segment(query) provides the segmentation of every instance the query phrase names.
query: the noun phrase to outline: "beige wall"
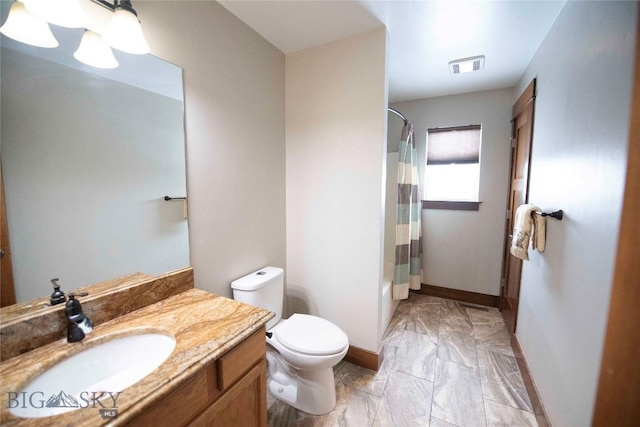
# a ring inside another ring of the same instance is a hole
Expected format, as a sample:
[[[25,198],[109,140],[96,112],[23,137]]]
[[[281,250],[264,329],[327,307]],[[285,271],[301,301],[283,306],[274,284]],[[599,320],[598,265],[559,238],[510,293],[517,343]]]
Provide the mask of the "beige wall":
[[[381,281],[382,274],[386,135],[386,29],[375,31],[288,55],[286,61],[286,120],[287,258],[288,276],[287,287],[290,310],[318,315],[337,324],[348,334],[351,345],[378,352]]]
[[[135,4],[153,54],[183,67],[186,117],[187,183],[189,202],[189,230],[191,265],[195,268],[196,287],[225,296],[231,296],[230,281],[265,265],[285,266],[285,188],[284,55],[216,2],[210,1],[142,1]]]
[[[504,231],[504,225],[510,149],[510,123],[513,92],[511,88],[395,103],[391,106],[404,114],[414,126],[414,133],[417,144],[421,181],[424,171],[427,128],[475,124],[482,124],[481,161],[479,199],[481,203],[479,211],[422,210],[423,238],[423,283],[450,288],[492,295],[499,295]],[[399,139],[399,135],[389,135],[389,140]]]
[[[537,91],[529,200],[546,210],[564,209],[564,221],[547,220],[547,243],[545,253],[533,253],[530,260],[523,265],[517,335],[552,424],[558,426],[590,426],[598,377],[610,295],[624,184],[635,35],[637,27],[637,2],[568,2],[527,69],[517,88],[516,97],[533,78],[537,78]]]

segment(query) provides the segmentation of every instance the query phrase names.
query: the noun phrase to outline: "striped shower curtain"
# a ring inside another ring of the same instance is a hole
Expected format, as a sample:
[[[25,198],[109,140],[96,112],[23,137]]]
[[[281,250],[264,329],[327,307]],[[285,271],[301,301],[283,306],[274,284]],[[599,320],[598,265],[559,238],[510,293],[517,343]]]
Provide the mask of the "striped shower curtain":
[[[397,181],[398,185],[396,213],[396,233],[395,266],[392,293],[393,299],[408,299],[409,289],[419,290],[421,285],[422,262],[421,257],[422,252],[421,231],[421,203],[417,159],[417,152],[414,140],[412,124],[405,124],[402,131],[399,153]]]

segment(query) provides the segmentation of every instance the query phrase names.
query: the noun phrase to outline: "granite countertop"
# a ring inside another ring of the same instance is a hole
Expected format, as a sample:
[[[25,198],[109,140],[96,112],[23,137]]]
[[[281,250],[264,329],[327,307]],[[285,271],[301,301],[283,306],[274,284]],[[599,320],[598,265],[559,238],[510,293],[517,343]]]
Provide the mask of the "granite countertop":
[[[0,423],[4,426],[43,426],[47,425],[64,426],[76,426],[117,425],[131,420],[156,401],[169,393],[206,365],[215,360],[265,325],[273,316],[272,312],[196,289],[192,289],[96,326],[84,340],[78,343],[67,343],[65,338],[2,362],[0,366]],[[112,339],[142,333],[158,333],[175,337],[176,347],[167,360],[148,376],[121,392],[117,399],[118,418],[110,420],[102,418],[96,408],[83,408],[63,414],[44,418],[17,418],[9,412],[9,392],[18,392],[33,379],[58,362],[76,353]]]
[[[47,310],[52,309],[50,302],[50,296],[46,296],[26,302],[22,302],[0,308],[0,327],[7,323],[11,323],[21,320],[21,318],[30,318],[38,314],[38,310]],[[89,292],[92,296],[97,293],[113,290],[115,288],[138,283],[142,280],[154,277],[143,273],[133,273],[116,279],[106,281],[72,290],[73,293],[79,294],[85,292]]]

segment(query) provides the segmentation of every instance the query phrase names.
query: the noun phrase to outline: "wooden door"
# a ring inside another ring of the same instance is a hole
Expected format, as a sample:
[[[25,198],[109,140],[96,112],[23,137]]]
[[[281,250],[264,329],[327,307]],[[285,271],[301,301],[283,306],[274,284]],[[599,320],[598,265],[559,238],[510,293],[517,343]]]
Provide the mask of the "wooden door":
[[[513,107],[512,124],[511,152],[510,182],[507,203],[507,212],[505,224],[505,241],[503,259],[500,307],[506,324],[511,332],[515,333],[519,300],[522,260],[511,255],[509,251],[516,209],[522,204],[527,203],[528,199],[528,191],[531,149],[535,96],[535,78],[525,90]]]
[[[16,300],[13,279],[13,274],[9,241],[8,226],[6,211],[1,164],[0,166],[0,307],[4,307],[10,305],[15,304]]]

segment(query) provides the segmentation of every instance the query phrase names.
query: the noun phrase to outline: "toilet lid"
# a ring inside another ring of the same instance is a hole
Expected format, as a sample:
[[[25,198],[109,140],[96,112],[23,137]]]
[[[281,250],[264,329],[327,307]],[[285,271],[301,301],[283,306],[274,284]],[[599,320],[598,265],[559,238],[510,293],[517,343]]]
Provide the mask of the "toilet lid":
[[[303,353],[318,355],[336,354],[343,350],[348,344],[348,337],[339,327],[324,319],[314,316],[302,314],[293,314],[290,318],[283,322],[274,329],[274,335],[277,340],[289,349]]]

